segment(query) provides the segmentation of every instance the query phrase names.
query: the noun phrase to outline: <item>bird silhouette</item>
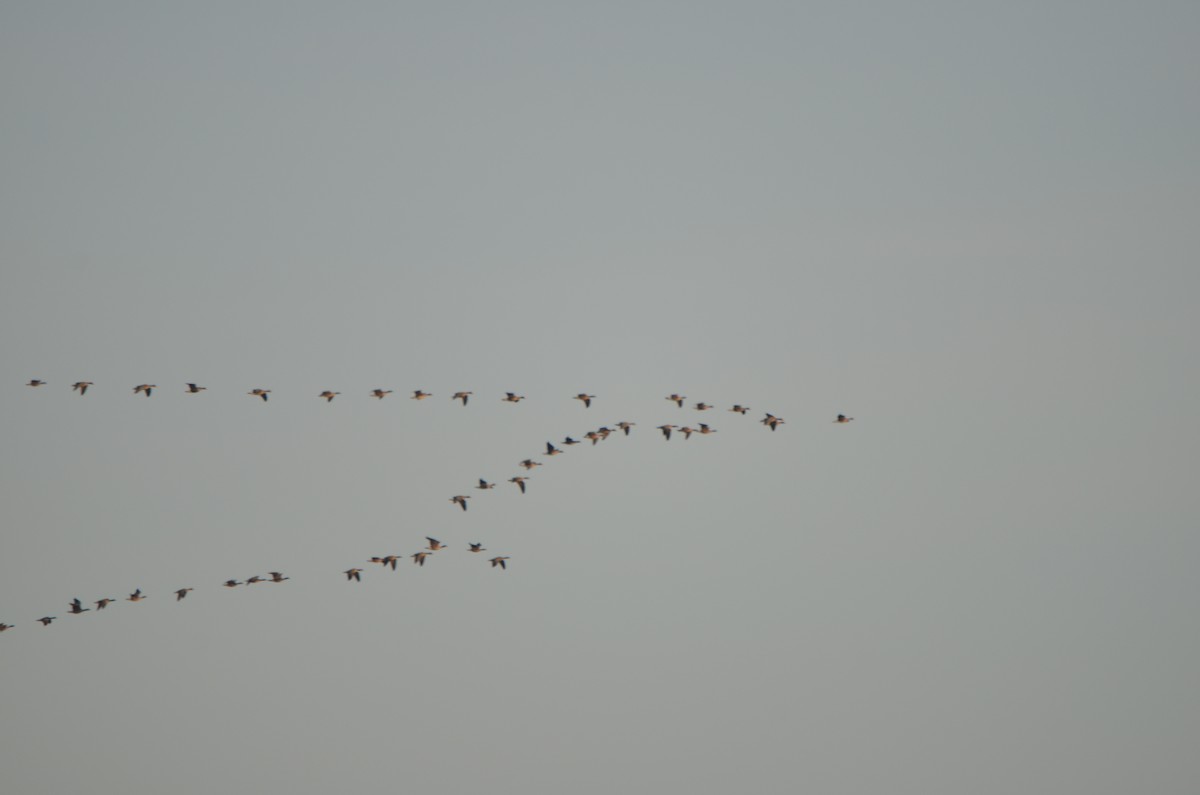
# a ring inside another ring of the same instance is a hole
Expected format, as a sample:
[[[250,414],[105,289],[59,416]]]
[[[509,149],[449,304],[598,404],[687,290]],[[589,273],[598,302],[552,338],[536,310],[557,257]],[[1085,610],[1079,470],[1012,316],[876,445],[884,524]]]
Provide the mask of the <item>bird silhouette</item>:
[[[463,406],[466,406],[468,402],[469,396],[473,394],[473,392],[467,391],[461,391],[454,394],[451,399],[454,400],[461,400]]]
[[[188,382],[186,392],[189,393],[198,393],[207,389],[206,387],[199,386],[195,383]]]
[[[457,495],[449,499],[451,502],[460,505],[463,511],[466,511],[468,507],[467,502],[466,502],[470,497],[466,495]]]
[[[157,385],[147,384],[142,384],[132,388],[135,395],[143,391],[146,397],[150,397],[153,389],[158,387]]]
[[[527,476],[515,476],[509,479],[509,482],[515,483],[519,488],[522,494],[526,494],[526,480],[532,479]]]
[[[490,559],[491,566],[494,567],[498,566],[503,569],[506,569],[506,561],[511,558],[507,556],[498,556]]]
[[[82,381],[73,384],[72,389],[79,392],[81,396],[87,393],[88,387],[92,386],[94,382]]]
[[[271,390],[267,389],[256,388],[246,394],[260,397],[264,402],[268,401],[268,396]]]

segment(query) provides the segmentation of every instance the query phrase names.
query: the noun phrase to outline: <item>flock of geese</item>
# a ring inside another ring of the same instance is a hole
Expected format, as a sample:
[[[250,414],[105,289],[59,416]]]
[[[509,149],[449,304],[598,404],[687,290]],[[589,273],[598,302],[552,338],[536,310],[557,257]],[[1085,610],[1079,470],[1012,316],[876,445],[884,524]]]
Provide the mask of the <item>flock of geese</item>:
[[[617,433],[629,436],[636,422],[621,421],[586,432],[579,440],[567,435],[558,445],[546,441],[544,456],[551,457],[562,454],[564,448],[590,441],[593,446]],[[410,557],[414,565],[423,567],[430,556],[450,548],[436,538],[426,536],[427,545],[411,555],[393,554],[369,557],[366,561],[395,571],[401,558]],[[665,423],[656,427],[668,442],[675,431],[688,439],[694,434],[705,436],[718,432],[707,423],[697,423],[695,427]],[[254,575],[243,581],[228,579],[221,585],[227,588],[244,587],[259,584],[279,584],[292,579],[277,570],[264,575]],[[507,479],[524,495],[531,476],[527,473],[544,464],[529,457],[517,463],[527,472]],[[773,431],[786,422],[782,417],[767,413],[759,422]],[[76,597],[68,603],[68,613],[74,615],[94,611]],[[342,572],[348,582],[361,582],[364,568],[352,567]],[[457,494],[448,499],[453,505],[467,512],[470,495]],[[507,570],[508,555],[485,558],[492,568]],[[133,394],[149,397],[158,386],[154,384],[139,384],[133,388]],[[451,400],[466,406],[474,392],[459,391],[451,394]],[[118,599],[106,597],[93,601],[95,612],[103,611]],[[596,396],[582,392],[572,397],[589,409]],[[82,396],[95,384],[89,381],[78,381],[71,388]],[[673,392],[664,398],[684,409],[688,398]],[[474,488],[482,492],[496,488],[496,483],[480,478]],[[501,401],[519,404],[526,396],[507,391]],[[124,600],[135,603],[148,599],[139,587]],[[195,588],[185,587],[172,591],[176,602],[181,601]],[[197,394],[208,389],[195,383],[187,383],[184,393]],[[393,393],[393,390],[377,388],[368,393],[379,400]],[[715,405],[697,401],[691,408],[698,412],[714,410]],[[316,396],[329,402],[342,393],[327,389]],[[270,389],[256,388],[247,393],[267,401]],[[419,389],[413,391],[411,398],[418,401],[433,397],[431,393]],[[735,404],[727,410],[744,416],[751,410],[749,406]],[[467,551],[478,554],[487,551],[481,543],[470,542]],[[36,620],[45,627],[58,620],[58,616],[46,615]],[[844,424],[854,421],[853,417],[838,413],[833,423]],[[39,388],[48,382],[34,378],[26,386]],[[17,625],[0,622],[0,634]]]

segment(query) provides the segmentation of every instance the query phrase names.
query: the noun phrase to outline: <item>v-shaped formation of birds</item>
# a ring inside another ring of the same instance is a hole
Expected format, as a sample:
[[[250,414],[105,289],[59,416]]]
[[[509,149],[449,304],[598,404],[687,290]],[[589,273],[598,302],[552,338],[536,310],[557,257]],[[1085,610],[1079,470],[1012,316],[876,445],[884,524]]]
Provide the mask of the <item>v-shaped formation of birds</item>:
[[[583,433],[580,440],[567,436],[557,445],[547,440],[543,456],[550,457],[562,454],[565,448],[589,441],[593,446],[619,432],[628,437],[636,422],[621,421]],[[422,567],[431,556],[450,548],[437,539],[426,536],[427,545],[415,553],[372,556],[366,562],[396,571],[398,562],[405,557],[411,558],[412,564]],[[665,423],[656,427],[668,442],[674,433],[689,439],[694,434],[705,436],[718,432],[707,424],[698,422],[694,426]],[[231,588],[263,584],[279,584],[292,579],[277,570],[264,575],[254,575],[242,581],[231,579],[222,582],[221,587]],[[67,612],[73,615],[102,611],[118,600],[110,596],[93,601],[94,608],[88,607],[77,597],[69,602]],[[527,458],[517,463],[526,471],[507,479],[525,495],[531,476],[527,474],[544,463]],[[774,432],[786,422],[782,417],[767,412],[759,422]],[[494,569],[506,570],[510,556],[500,555],[484,559]],[[348,582],[361,582],[364,568],[352,567],[342,572]],[[467,512],[470,496],[459,494],[448,498],[452,505]],[[139,384],[133,388],[133,394],[148,397],[159,387],[154,384]],[[451,399],[466,407],[474,392],[459,391],[450,395]],[[589,409],[597,396],[582,392],[571,397]],[[83,397],[94,384],[90,380],[72,383],[72,389]],[[674,393],[665,397],[683,410],[688,402],[685,396]],[[507,391],[500,401],[519,404],[526,396]],[[139,587],[123,600],[135,603],[148,599]],[[254,388],[246,394],[268,401],[271,389]],[[393,393],[391,389],[376,388],[366,394],[380,400]],[[480,478],[474,489],[487,492],[495,488],[496,483]],[[197,394],[208,389],[195,383],[186,383],[184,394]],[[175,601],[181,601],[195,588],[185,587],[172,591]],[[326,390],[316,396],[330,403],[342,392]],[[700,412],[712,410],[716,406],[702,401],[693,404],[691,409]],[[727,410],[743,416],[751,411],[749,406],[735,404]],[[434,396],[418,388],[410,397],[418,402]],[[487,552],[481,543],[471,542],[466,550],[476,554]],[[46,627],[57,620],[58,616],[46,615],[36,620]],[[855,419],[839,413],[832,423],[847,424]],[[39,388],[48,382],[34,378],[26,386]],[[17,625],[0,622],[0,633],[11,629]]]

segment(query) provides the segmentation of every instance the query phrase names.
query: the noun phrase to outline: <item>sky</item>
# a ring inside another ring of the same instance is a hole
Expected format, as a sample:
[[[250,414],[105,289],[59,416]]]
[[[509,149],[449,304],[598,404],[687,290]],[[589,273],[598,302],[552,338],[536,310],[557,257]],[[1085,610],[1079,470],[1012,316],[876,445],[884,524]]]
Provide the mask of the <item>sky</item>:
[[[6,787],[21,794],[384,791],[538,793],[1194,793],[1200,784],[1200,638],[1197,634],[1197,353],[1200,7],[1187,2],[972,2],[248,3],[115,3],[4,3],[0,13],[0,614],[0,767]],[[544,445],[627,420],[633,432],[545,458]],[[418,552],[429,535],[449,544],[424,565],[381,571],[368,557]],[[702,422],[718,433],[665,441],[654,426]],[[508,481],[529,456],[541,461],[524,496]],[[72,600],[118,599],[102,613],[66,614]],[[275,569],[292,578],[281,584],[221,587]],[[786,420],[774,433],[759,422],[767,411]]]

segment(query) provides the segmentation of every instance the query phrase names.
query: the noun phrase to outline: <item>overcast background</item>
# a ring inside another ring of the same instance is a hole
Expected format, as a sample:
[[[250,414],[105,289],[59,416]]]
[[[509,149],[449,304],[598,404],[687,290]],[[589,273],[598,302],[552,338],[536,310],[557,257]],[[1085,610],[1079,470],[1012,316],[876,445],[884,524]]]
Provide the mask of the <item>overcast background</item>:
[[[0,12],[0,621],[16,625],[0,637],[0,781],[10,793],[392,792],[457,793],[1188,793],[1199,789],[1197,410],[1200,6],[1189,2],[5,3]],[[634,420],[634,433],[544,458],[544,442]],[[417,552],[429,534],[451,545],[424,566],[382,572],[367,557]],[[664,442],[653,426],[703,422],[719,433]],[[524,497],[507,481],[529,455],[543,462]],[[226,590],[219,583],[274,570],[291,581]],[[73,597],[122,599],[102,613],[66,614]],[[504,572],[464,549],[473,540],[512,560]],[[719,406],[704,415],[663,400],[672,391]],[[768,410],[787,419],[775,434],[757,422]],[[447,499],[472,494],[466,514]],[[361,585],[340,572],[365,566]]]

